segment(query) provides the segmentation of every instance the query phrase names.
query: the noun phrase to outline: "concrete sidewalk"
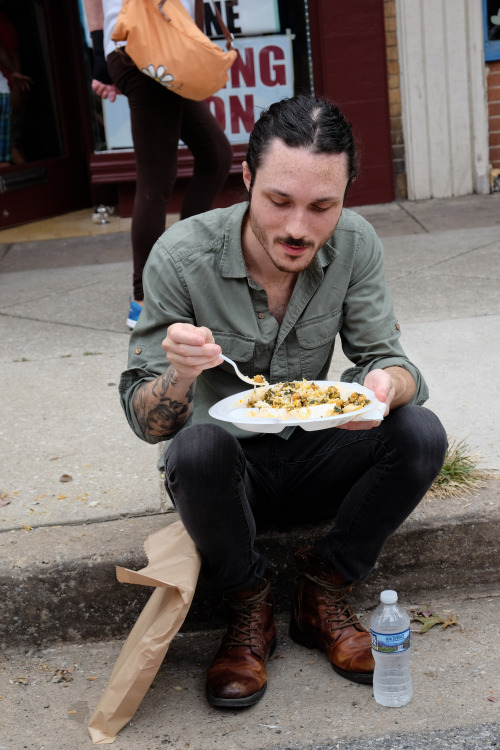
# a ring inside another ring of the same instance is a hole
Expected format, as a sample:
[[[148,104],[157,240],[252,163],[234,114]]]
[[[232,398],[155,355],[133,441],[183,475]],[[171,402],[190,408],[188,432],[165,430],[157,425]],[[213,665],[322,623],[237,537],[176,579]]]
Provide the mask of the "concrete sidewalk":
[[[411,665],[414,696],[409,704],[399,709],[385,708],[375,703],[370,686],[352,683],[336,675],[323,654],[300,647],[289,639],[286,619],[278,620],[278,646],[268,665],[268,689],[262,700],[251,708],[237,711],[211,708],[204,695],[205,674],[222,633],[215,631],[176,636],[166,659],[132,721],[119,734],[113,746],[117,750],[397,750],[496,750],[500,733],[500,675],[498,655],[498,623],[500,619],[500,596],[462,591],[458,600],[445,591],[437,596],[407,599],[403,603],[409,608],[427,606],[445,618],[455,614],[459,624],[445,629],[438,625],[421,635],[419,622],[413,622]],[[80,750],[93,747],[86,728],[121,650],[121,641],[101,643],[64,643],[23,652],[8,650],[0,659],[1,728],[0,747],[6,750]],[[54,677],[62,670],[72,678],[70,682],[54,682]],[[366,624],[369,612],[362,612]]]
[[[145,563],[142,544],[148,534],[175,519],[156,468],[159,447],[142,444],[129,429],[118,403],[117,384],[127,357],[128,332],[125,323],[131,275],[129,232],[110,233],[106,235],[0,244],[0,324],[3,345],[0,354],[2,397],[0,503],[0,578],[9,596],[0,611],[0,642],[45,642],[51,639],[85,637],[122,637],[132,624],[149,593],[118,585],[114,577],[115,564],[139,568]],[[500,195],[492,195],[363,207],[357,209],[376,227],[385,245],[387,272],[407,354],[421,366],[432,392],[428,406],[440,416],[452,440],[466,440],[483,467],[500,470],[500,402],[495,391],[499,362],[498,332],[500,323]],[[428,497],[384,550],[380,564],[364,590],[373,596],[385,581],[408,593],[423,585],[452,586],[488,571],[498,581],[499,484],[493,481],[475,493],[444,502]],[[293,572],[289,564],[294,535],[264,536],[261,543],[276,555],[279,586],[285,592]],[[202,593],[191,614],[191,629],[217,623]],[[337,378],[347,363],[340,352],[335,354],[330,377]],[[61,617],[51,617],[55,607]],[[313,527],[304,536],[318,533]]]

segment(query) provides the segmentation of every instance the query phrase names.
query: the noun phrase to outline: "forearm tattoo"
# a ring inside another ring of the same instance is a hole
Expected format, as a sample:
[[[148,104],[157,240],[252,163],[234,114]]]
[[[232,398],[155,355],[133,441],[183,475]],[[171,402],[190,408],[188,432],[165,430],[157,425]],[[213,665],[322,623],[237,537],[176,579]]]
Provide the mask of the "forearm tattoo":
[[[168,438],[175,434],[186,422],[191,412],[195,389],[195,380],[190,386],[185,396],[185,400],[180,401],[173,398],[169,395],[169,391],[177,385],[171,368],[169,367],[161,377],[151,383],[143,383],[138,389],[134,397],[134,409],[142,430],[145,435]]]

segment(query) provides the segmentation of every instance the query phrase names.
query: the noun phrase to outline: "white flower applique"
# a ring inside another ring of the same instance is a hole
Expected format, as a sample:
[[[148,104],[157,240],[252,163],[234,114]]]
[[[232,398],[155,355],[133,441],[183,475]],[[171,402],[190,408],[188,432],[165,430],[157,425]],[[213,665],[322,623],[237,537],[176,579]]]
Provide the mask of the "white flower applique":
[[[157,82],[166,87],[172,87],[174,79],[173,75],[167,72],[165,66],[161,65],[156,69],[151,62],[146,68],[142,68],[142,71],[144,74],[149,76]]]

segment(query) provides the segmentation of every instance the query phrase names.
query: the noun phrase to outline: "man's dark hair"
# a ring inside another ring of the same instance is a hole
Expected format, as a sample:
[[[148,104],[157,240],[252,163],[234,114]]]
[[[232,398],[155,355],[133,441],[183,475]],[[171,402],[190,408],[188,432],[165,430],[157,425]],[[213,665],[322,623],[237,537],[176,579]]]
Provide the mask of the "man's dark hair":
[[[348,180],[345,194],[358,174],[358,162],[351,124],[347,121],[336,105],[329,101],[312,95],[298,95],[274,103],[260,115],[250,136],[246,157],[251,176],[250,193],[252,188],[257,170],[260,166],[273,139],[278,138],[288,147],[307,148],[313,153],[337,154],[346,153],[347,159]]]

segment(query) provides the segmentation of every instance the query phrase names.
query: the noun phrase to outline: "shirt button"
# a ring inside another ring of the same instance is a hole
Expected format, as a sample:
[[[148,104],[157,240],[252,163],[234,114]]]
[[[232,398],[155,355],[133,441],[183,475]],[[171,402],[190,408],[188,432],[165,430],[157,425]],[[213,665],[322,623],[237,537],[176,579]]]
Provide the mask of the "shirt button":
[[[141,354],[142,350],[142,348],[141,347],[137,347],[135,351],[135,352],[137,355]]]
[[[265,314],[261,312],[261,313],[258,314],[259,319],[261,319],[265,318]]]

